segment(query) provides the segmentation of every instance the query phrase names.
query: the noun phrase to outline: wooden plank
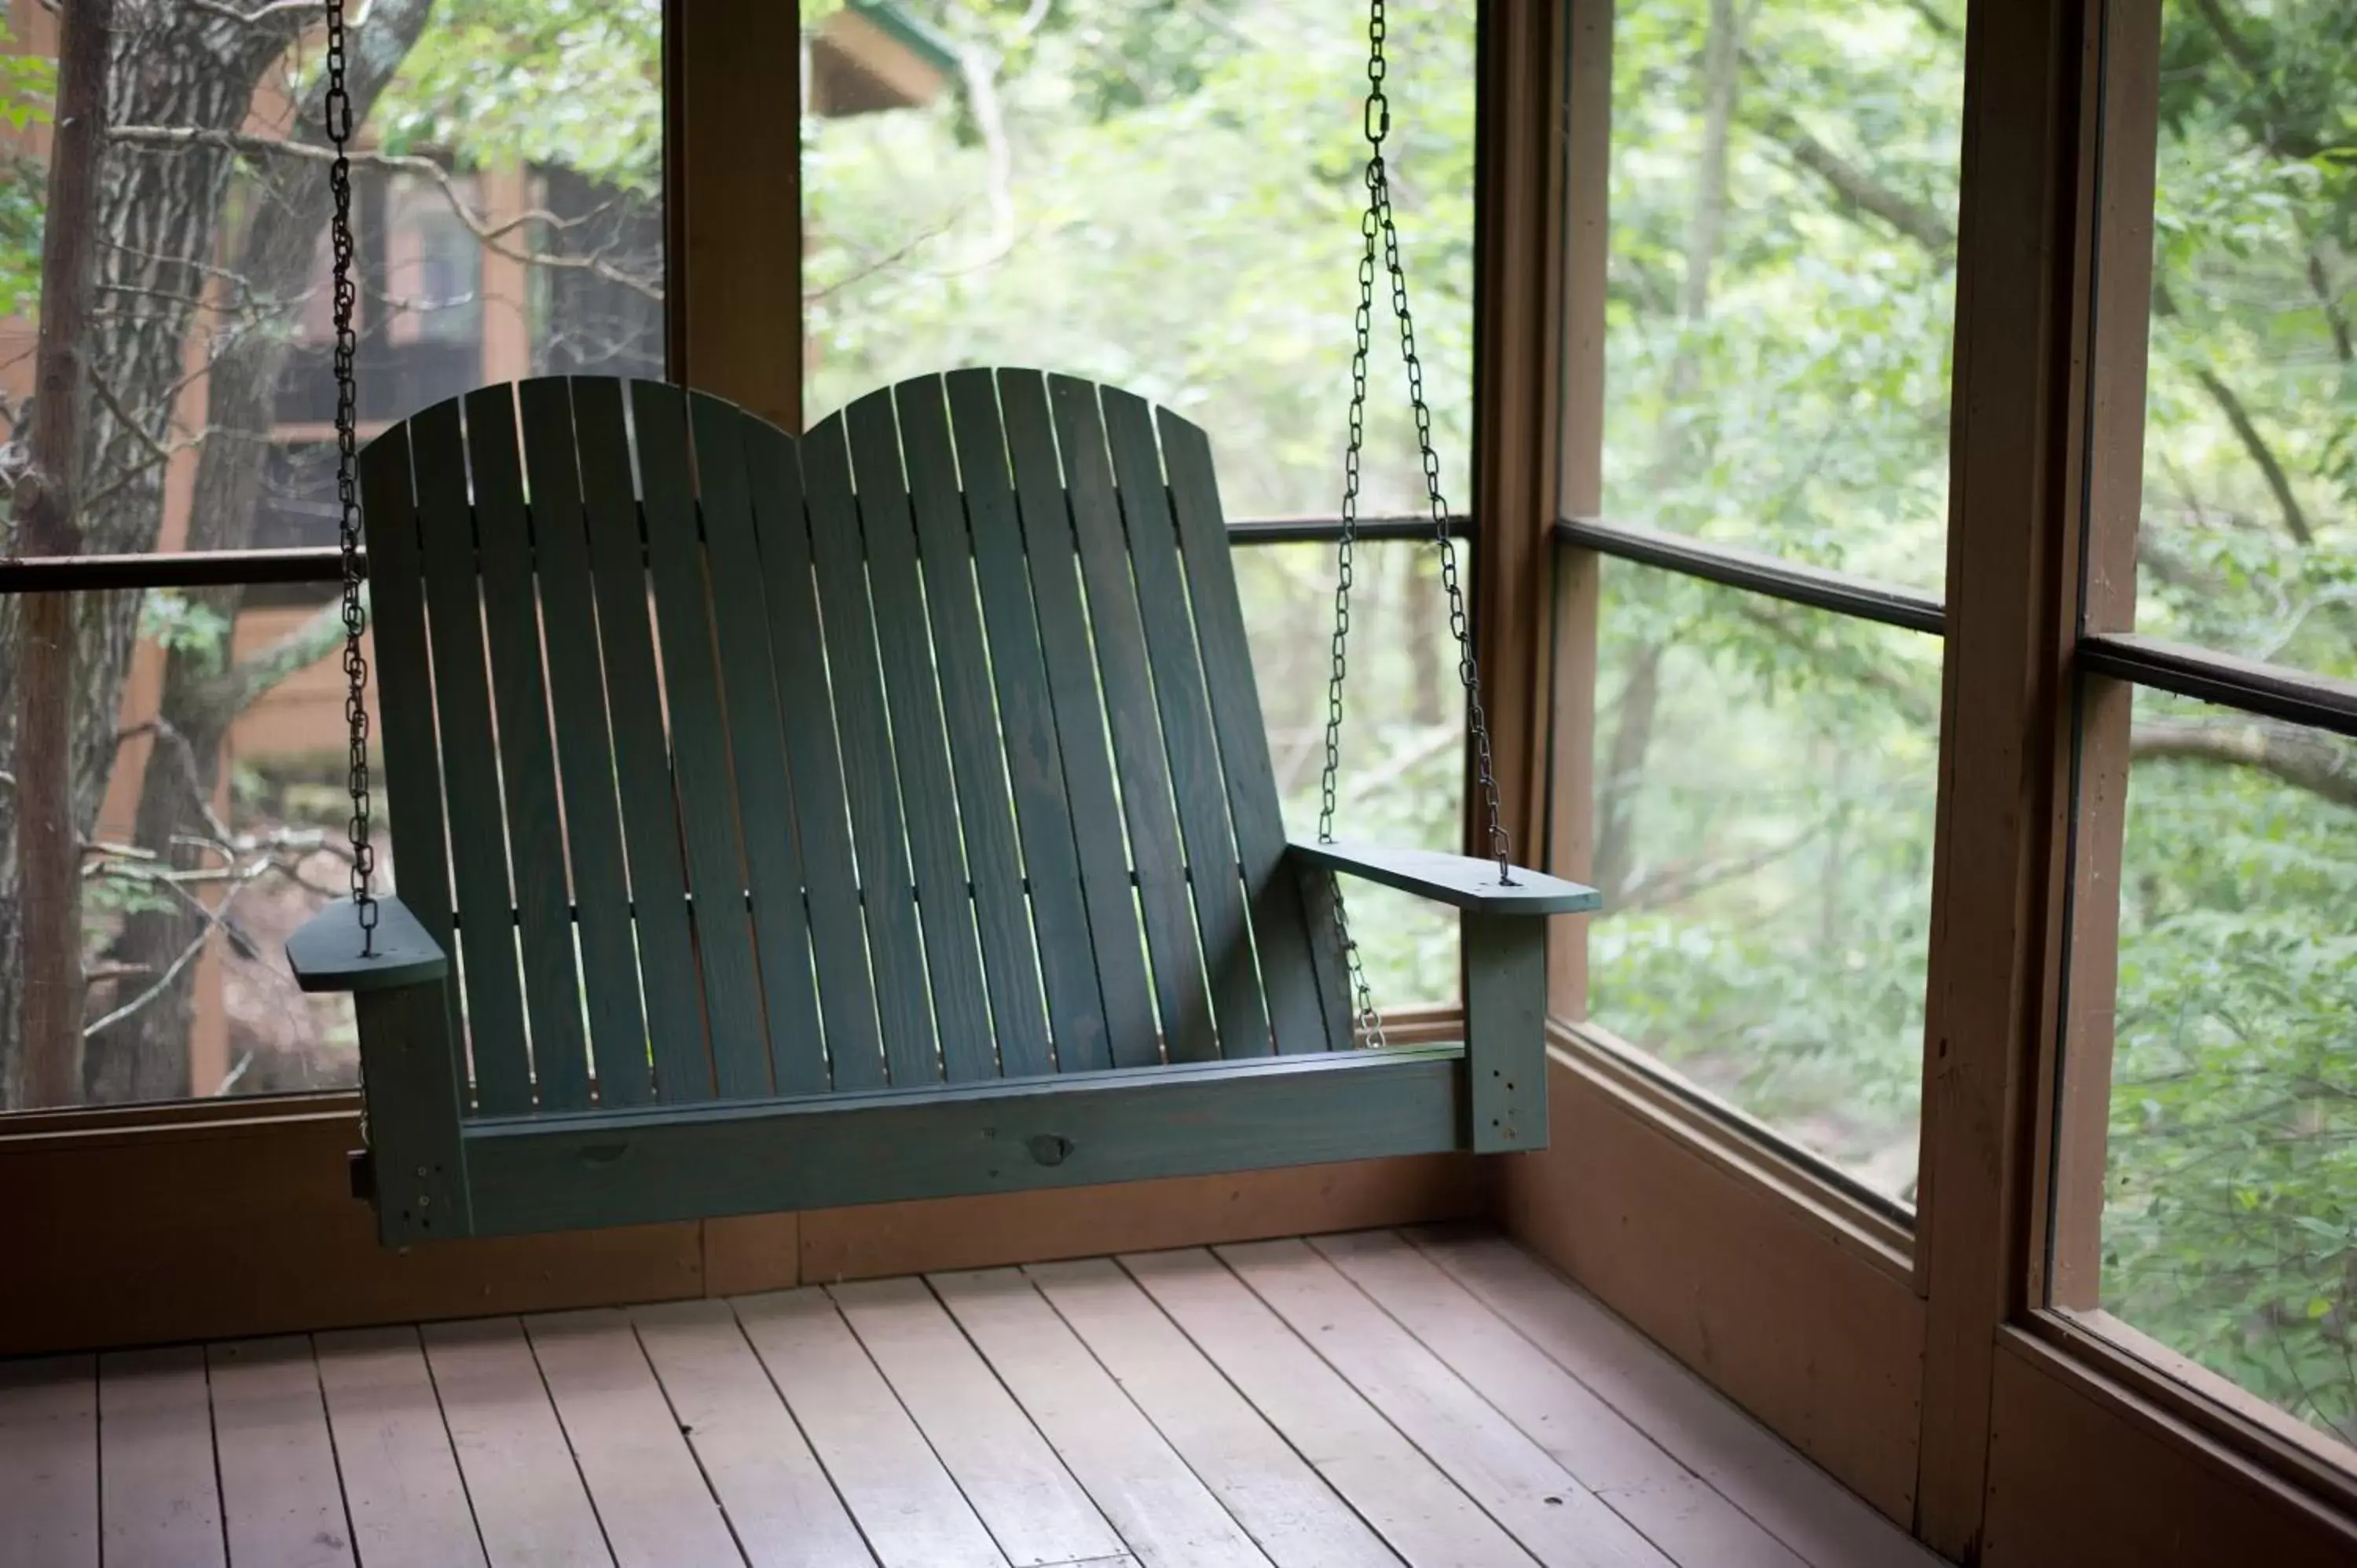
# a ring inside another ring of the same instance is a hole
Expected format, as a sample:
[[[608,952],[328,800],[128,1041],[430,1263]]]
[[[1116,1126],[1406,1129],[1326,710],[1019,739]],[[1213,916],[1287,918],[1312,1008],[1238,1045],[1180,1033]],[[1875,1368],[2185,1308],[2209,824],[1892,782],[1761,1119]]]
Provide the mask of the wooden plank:
[[[289,1568],[328,1568],[354,1562],[349,1524],[312,1345],[307,1335],[211,1345],[205,1353],[211,1396],[213,1434],[229,1560],[234,1564]]]
[[[1196,1251],[1125,1256],[1121,1263],[1195,1345],[1330,1486],[1408,1563],[1444,1562],[1464,1565],[1511,1564],[1525,1568],[1534,1559],[1210,1253]]]
[[[1054,1069],[1041,994],[1042,976],[1017,850],[1009,758],[1017,748],[997,710],[979,603],[980,565],[963,506],[941,379],[903,381],[894,392],[944,713],[958,782],[958,810],[1002,1075],[1037,1076]],[[1036,649],[1019,648],[1034,691],[1039,687]],[[1067,907],[1079,910],[1077,876],[1063,890]],[[1018,557],[997,564],[999,576],[1021,571]],[[1006,495],[1003,457],[996,465],[996,494]],[[1067,823],[1061,862],[1071,861]],[[998,522],[1012,521],[1002,501]]]
[[[1289,1240],[1222,1247],[1217,1254],[1320,1356],[1534,1556],[1548,1565],[1673,1568],[1669,1559],[1523,1434],[1503,1422],[1480,1395],[1303,1241]]]
[[[460,1129],[464,1090],[458,1078],[458,1047],[449,1034],[449,982],[442,981],[399,989],[363,993],[353,999],[367,1103],[371,1115],[369,1157],[372,1162],[379,1237],[387,1247],[469,1232],[473,1219]]]
[[[920,582],[916,543],[890,393],[879,391],[854,402],[844,416],[851,445],[870,595],[879,627],[880,660],[904,806],[908,808],[907,832],[931,1001],[945,1076],[952,1082],[994,1077],[999,1073],[960,832],[962,811],[952,774],[933,652],[926,633],[928,607]],[[996,778],[983,786],[994,797],[1005,788]]]
[[[625,1315],[612,1308],[527,1317],[524,1329],[618,1565],[741,1563],[723,1514],[696,1465]]]
[[[773,1080],[779,1093],[813,1093],[828,1087],[803,891],[770,639],[770,621],[746,466],[744,413],[731,405],[699,392],[689,399],[716,632],[724,684],[728,752],[734,765]]]
[[[693,922],[717,1097],[724,1099],[759,1098],[772,1091],[759,981],[746,901],[745,853],[739,839],[730,767],[727,716],[722,710],[703,551],[700,545],[683,392],[663,382],[631,382],[633,420],[672,745],[672,770],[693,903]]]
[[[685,874],[649,616],[649,586],[619,383],[601,378],[578,378],[571,385],[597,611],[598,646],[602,654],[656,1097],[672,1104],[709,1100],[713,1090],[686,903]]]
[[[1285,865],[1286,834],[1210,446],[1201,429],[1163,409],[1157,413],[1162,455],[1234,832],[1271,1023],[1279,1051],[1345,1047],[1349,1042],[1349,1010],[1338,989],[1330,998],[1321,995],[1318,975],[1309,964],[1308,932],[1298,879]]]
[[[801,442],[804,492],[825,637],[827,671],[850,808],[887,1068],[896,1088],[938,1082],[941,1069],[911,886],[903,799],[894,759],[860,528],[842,420],[825,420]]]
[[[715,1299],[631,1308],[630,1318],[676,1419],[744,1553],[755,1568],[847,1568],[874,1563],[853,1520],[746,1339],[727,1302]]]
[[[486,1561],[425,1356],[414,1328],[397,1327],[317,1335],[314,1344],[357,1554],[366,1568],[461,1568]]]
[[[1264,1055],[1271,1049],[1269,1022],[1254,957],[1239,874],[1239,849],[1230,823],[1222,761],[1210,716],[1204,674],[1151,413],[1141,398],[1109,387],[1103,394],[1103,412],[1127,536],[1131,572],[1135,581],[1201,948],[1210,980],[1220,1055],[1230,1058]]]
[[[568,381],[546,377],[518,385],[539,593],[576,912],[575,917],[599,1104],[629,1106],[647,1103],[653,1089],[615,778],[612,732],[607,717],[604,664],[596,614]]]
[[[1006,1568],[1006,1560],[822,1288],[737,1298],[733,1305],[745,1334],[884,1568]]]
[[[477,556],[457,403],[453,399],[423,411],[410,422],[443,779],[448,811],[467,1029],[477,1104],[488,1115],[528,1112],[533,1102],[518,971],[518,956],[500,792],[499,757],[490,703]]]
[[[931,1283],[964,1331],[1126,1545],[1151,1568],[1266,1568],[1269,1561],[1020,1272],[1004,1271],[934,1276]]]
[[[995,683],[1001,746],[1014,798],[1057,1070],[1096,1070],[1110,1066],[1104,1007],[1098,983],[1065,771],[1028,580],[1022,524],[1010,479],[1004,432],[991,371],[955,371],[945,378],[975,579],[988,640],[988,666]],[[920,525],[931,517],[930,477],[940,460],[931,454],[931,398],[912,401],[903,392],[903,424],[920,478]],[[976,891],[987,908],[991,894],[979,877]],[[1016,1035],[1002,1029],[1002,1060]]]
[[[1114,487],[1094,384],[1051,375],[1049,391],[1086,592],[1090,631],[1112,736],[1139,907],[1143,916],[1165,1046],[1170,1060],[1207,1060],[1218,1054],[1173,799],[1172,768],[1157,719],[1145,638],[1119,498]]]
[[[1288,847],[1294,857],[1468,911],[1533,916],[1591,911],[1600,907],[1600,896],[1595,889],[1519,866],[1510,867],[1511,880],[1501,881],[1495,861],[1446,853],[1338,840],[1328,844],[1300,840]]]
[[[183,1568],[226,1562],[204,1355],[199,1346],[111,1353],[101,1358],[99,1371],[99,1452],[103,1561],[124,1568]]]
[[[1545,1025],[1547,930],[1544,921],[1526,917],[1468,912],[1459,917],[1463,973],[1471,1149],[1479,1155],[1544,1148],[1548,1136]]]
[[[299,988],[307,992],[360,993],[408,987],[443,980],[450,972],[447,950],[429,936],[401,897],[381,892],[374,897],[373,929],[364,934],[358,906],[343,897],[319,909],[287,939],[284,951]]]
[[[498,761],[513,863],[525,870],[515,880],[515,904],[536,1099],[544,1109],[579,1109],[590,1103],[581,980],[576,970],[565,838],[558,811],[556,771],[534,583],[533,557],[517,442],[517,413],[511,388],[503,383],[469,393],[465,400],[468,446],[499,749]]]
[[[1678,1461],[1403,1239],[1387,1231],[1313,1239],[1314,1248],[1494,1408],[1598,1498],[1677,1563],[1726,1564],[1735,1568],[1807,1568],[1799,1555]]]
[[[1446,1046],[1172,1066],[1144,1074],[1115,1072],[942,1088],[918,1096],[898,1090],[772,1101],[723,1114],[634,1112],[475,1124],[468,1134],[468,1166],[475,1234],[508,1234],[691,1217],[1058,1187],[1455,1149],[1461,1113],[1461,1050]]]
[[[97,1568],[101,1552],[97,1362],[93,1356],[79,1355],[0,1362],[0,1519],[8,1522],[0,1534],[0,1568]]]
[[[1927,1568],[1933,1559],[1895,1525],[1605,1308],[1505,1239],[1479,1233],[1421,1230],[1409,1233],[1415,1246],[1598,1397],[1810,1563]]]
[[[1342,941],[1343,896],[1335,873],[1289,854],[1284,865],[1293,876],[1303,910],[1310,968],[1318,993],[1326,1004],[1327,1048],[1341,1051],[1354,1047],[1359,1022]]]
[[[612,1564],[612,1555],[530,1345],[517,1318],[500,1317],[425,1326],[422,1331],[426,1359],[441,1400],[443,1415],[486,1552],[495,1568],[516,1563],[538,1565]]]
[[[1043,378],[1035,372],[1001,371],[997,378],[1005,432],[1022,524],[1042,659],[1046,669],[1100,991],[1104,1008],[1109,1058],[1114,1066],[1146,1065],[1161,1060],[1159,1031],[1148,983],[1128,855],[1095,676],[1096,660],[1082,600],[1078,553]]]
[[[1124,1544],[921,1280],[901,1279],[832,1286],[828,1293],[997,1544],[1016,1568],[1076,1562],[1119,1553]]]
[[[833,705],[813,582],[813,567],[797,444],[771,426],[753,424],[745,430],[754,517],[759,532],[777,691],[781,700],[784,739],[792,783],[819,998],[832,1082],[838,1089],[873,1089],[886,1082],[857,867],[855,863]]]

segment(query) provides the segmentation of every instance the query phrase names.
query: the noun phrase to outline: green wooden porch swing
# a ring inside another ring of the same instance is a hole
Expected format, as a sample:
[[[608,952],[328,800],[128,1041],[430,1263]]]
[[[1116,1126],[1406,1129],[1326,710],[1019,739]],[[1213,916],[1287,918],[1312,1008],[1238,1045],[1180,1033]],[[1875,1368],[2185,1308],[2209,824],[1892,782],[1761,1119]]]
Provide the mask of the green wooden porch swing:
[[[1207,437],[1192,424],[1122,391],[1028,371],[955,371],[870,394],[798,438],[719,399],[660,383],[577,377],[490,387],[417,413],[352,456],[349,187],[339,177],[336,248],[353,779],[354,898],[323,910],[287,947],[302,987],[355,994],[370,1144],[354,1166],[388,1244],[1115,1181],[1392,1155],[1543,1146],[1545,915],[1594,908],[1593,891],[1508,865],[1469,646],[1463,666],[1495,858],[1364,847],[1330,836],[1348,580],[1377,233],[1397,285],[1377,91],[1369,112],[1370,191],[1323,814],[1316,841],[1286,839]],[[1458,1045],[1385,1045],[1344,919],[1338,872],[1407,890],[1461,910],[1466,1029]],[[400,897],[372,897],[359,546],[364,514],[390,806],[401,821]]]

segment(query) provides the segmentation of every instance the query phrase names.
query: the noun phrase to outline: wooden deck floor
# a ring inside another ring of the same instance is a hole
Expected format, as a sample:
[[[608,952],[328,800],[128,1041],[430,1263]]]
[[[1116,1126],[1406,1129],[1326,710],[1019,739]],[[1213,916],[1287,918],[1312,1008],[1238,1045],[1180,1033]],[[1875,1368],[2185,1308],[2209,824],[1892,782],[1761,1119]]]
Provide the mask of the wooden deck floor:
[[[0,1563],[11,1568],[204,1564],[459,1568],[471,1564],[885,1564],[891,1568],[1105,1565],[1587,1564],[1838,1568],[1937,1561],[1620,1322],[1508,1242],[1491,1236],[1371,1233],[809,1289],[767,1295],[0,1364]]]

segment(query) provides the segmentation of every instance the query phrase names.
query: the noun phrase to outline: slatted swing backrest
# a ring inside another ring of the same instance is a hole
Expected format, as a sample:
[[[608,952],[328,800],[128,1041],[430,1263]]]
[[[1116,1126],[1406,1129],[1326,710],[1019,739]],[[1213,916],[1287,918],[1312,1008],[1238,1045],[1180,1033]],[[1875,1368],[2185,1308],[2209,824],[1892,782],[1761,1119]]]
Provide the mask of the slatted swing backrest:
[[[728,403],[661,383],[551,379],[490,388],[425,411],[373,443],[362,461],[387,778],[403,899],[457,961],[452,1007],[471,1055],[479,1115],[873,1090],[1345,1047],[1350,1023],[1331,947],[1285,858],[1281,821],[1207,441],[1196,427],[1127,393],[1035,372],[975,371],[910,381],[860,401],[797,440]]]

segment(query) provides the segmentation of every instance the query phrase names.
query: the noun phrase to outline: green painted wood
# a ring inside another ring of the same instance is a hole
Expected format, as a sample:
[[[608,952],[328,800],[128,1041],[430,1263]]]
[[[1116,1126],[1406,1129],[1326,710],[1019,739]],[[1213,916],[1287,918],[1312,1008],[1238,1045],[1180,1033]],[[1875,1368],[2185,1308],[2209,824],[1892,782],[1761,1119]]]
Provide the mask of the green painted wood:
[[[744,430],[748,415],[722,400],[693,392],[688,398],[725,703],[727,749],[734,767],[767,1026],[767,1048],[777,1092],[799,1094],[823,1091],[827,1082],[780,713],[775,689],[769,613],[746,467]]]
[[[557,781],[535,595],[533,548],[526,514],[512,389],[505,384],[478,390],[464,400],[501,779],[511,856],[523,872],[514,881],[529,1037],[538,1103],[544,1109],[579,1109],[589,1104],[589,1083],[580,980],[576,964],[565,840],[557,807]]]
[[[1511,914],[1469,911],[1459,917],[1464,981],[1471,1149],[1483,1154],[1544,1148],[1548,1138],[1544,1035],[1547,921]]]
[[[518,954],[496,747],[490,704],[478,566],[457,400],[425,409],[410,422],[435,691],[459,930],[457,946],[477,1103],[484,1114],[509,1114],[529,1110],[533,1101],[518,970]]]
[[[619,381],[584,377],[572,381],[574,417],[624,839],[657,1099],[671,1104],[707,1100],[714,1093],[688,918],[680,834],[650,621],[649,585]]]
[[[1309,964],[1319,994],[1324,1000],[1329,1049],[1342,1050],[1355,1047],[1358,1020],[1340,933],[1341,895],[1336,875],[1328,868],[1288,856],[1279,875],[1290,873],[1302,908]]]
[[[1338,841],[1328,844],[1304,841],[1291,844],[1290,853],[1298,859],[1469,911],[1537,916],[1593,911],[1600,906],[1600,895],[1593,888],[1518,866],[1509,866],[1510,880],[1502,881],[1495,861],[1438,852]]]
[[[654,594],[679,822],[694,903],[693,920],[716,1092],[723,1099],[756,1098],[772,1092],[759,985],[746,902],[745,853],[738,837],[726,725],[713,648],[711,611],[691,474],[684,399],[680,388],[661,381],[630,382],[635,443]]]
[[[1101,399],[1141,615],[1202,954],[1209,973],[1220,1056],[1233,1058],[1269,1054],[1273,1045],[1239,875],[1238,850],[1230,822],[1221,754],[1213,731],[1178,542],[1149,407],[1132,393],[1106,388]]]
[[[899,776],[931,1001],[944,1074],[952,1083],[996,1077],[998,1068],[960,828],[962,810],[952,779],[913,527],[890,393],[880,391],[856,401],[839,418],[848,432],[873,608],[879,628],[881,664]]]
[[[465,1144],[477,1234],[522,1233],[727,1214],[1002,1192],[1446,1151],[1457,1146],[1461,1117],[1462,1049],[1440,1046],[1166,1066],[1148,1072],[1122,1071],[768,1102],[470,1122]]]
[[[376,898],[373,941],[363,937],[357,904],[340,897],[317,911],[287,939],[285,953],[300,991],[359,993],[405,987],[446,978],[449,969],[447,950],[435,940],[400,898],[388,894]]]
[[[1049,395],[1086,590],[1090,622],[1121,786],[1121,795],[1166,1048],[1169,1060],[1208,1060],[1218,1054],[1174,804],[1170,760],[1163,744],[1119,496],[1114,489],[1094,384],[1051,375]]]
[[[804,874],[816,981],[832,1084],[838,1089],[877,1089],[886,1082],[878,1021],[814,584],[814,574],[797,443],[776,427],[748,419],[744,427],[753,511],[759,533],[770,626],[770,644],[795,803],[797,834]]]
[[[886,1062],[894,1087],[938,1082],[941,1073],[911,886],[901,795],[893,754],[850,462],[842,421],[830,419],[802,440],[804,489],[823,625],[835,720],[853,825]]]
[[[1338,966],[1329,974],[1313,961],[1315,929],[1302,897],[1300,878],[1284,865],[1286,837],[1209,441],[1198,426],[1164,410],[1157,415],[1166,474],[1228,795],[1268,1012],[1279,1052],[1348,1048],[1351,1019]]]
[[[542,619],[575,906],[574,918],[600,1104],[636,1106],[651,1101],[653,1088],[615,777],[612,735],[607,716],[604,664],[597,622],[569,383],[559,377],[519,382],[518,392]]]
[[[1054,1070],[1041,993],[1042,976],[1018,854],[1008,756],[1013,745],[996,710],[978,595],[979,571],[960,487],[942,381],[930,378],[900,383],[894,393],[949,740],[955,768],[966,860],[1002,1075],[1032,1077]],[[996,470],[997,494],[1006,495],[1003,456]],[[1020,573],[1019,537],[1017,556],[1004,565]],[[1075,908],[1079,892],[1075,876],[1069,890]]]
[[[354,1003],[381,1239],[387,1247],[462,1237],[473,1232],[468,1170],[461,1138],[463,1096],[458,1047],[451,1026],[453,1008],[446,981],[356,993]]]
[[[1158,1026],[1149,989],[1128,858],[1094,671],[1096,662],[1082,598],[1078,557],[1043,376],[1034,371],[1001,371],[997,378],[1003,422],[1026,544],[1041,654],[1046,668],[1090,933],[1106,1023],[1108,1056],[1114,1066],[1149,1065],[1161,1060]]]
[[[1110,1066],[1104,1006],[1099,991],[1063,760],[1032,601],[1021,519],[1017,509],[995,382],[990,371],[954,371],[944,379],[993,679],[1005,762],[1014,798],[1053,1048],[1054,1069],[1092,1071]],[[903,431],[911,431],[911,470],[930,476],[935,462],[913,455],[931,437],[925,418],[910,420],[911,404],[903,394]],[[1001,1060],[1007,1060],[1009,1031],[1002,1026]],[[977,888],[985,902],[985,941],[991,928],[987,892]],[[915,405],[929,407],[930,392]]]

